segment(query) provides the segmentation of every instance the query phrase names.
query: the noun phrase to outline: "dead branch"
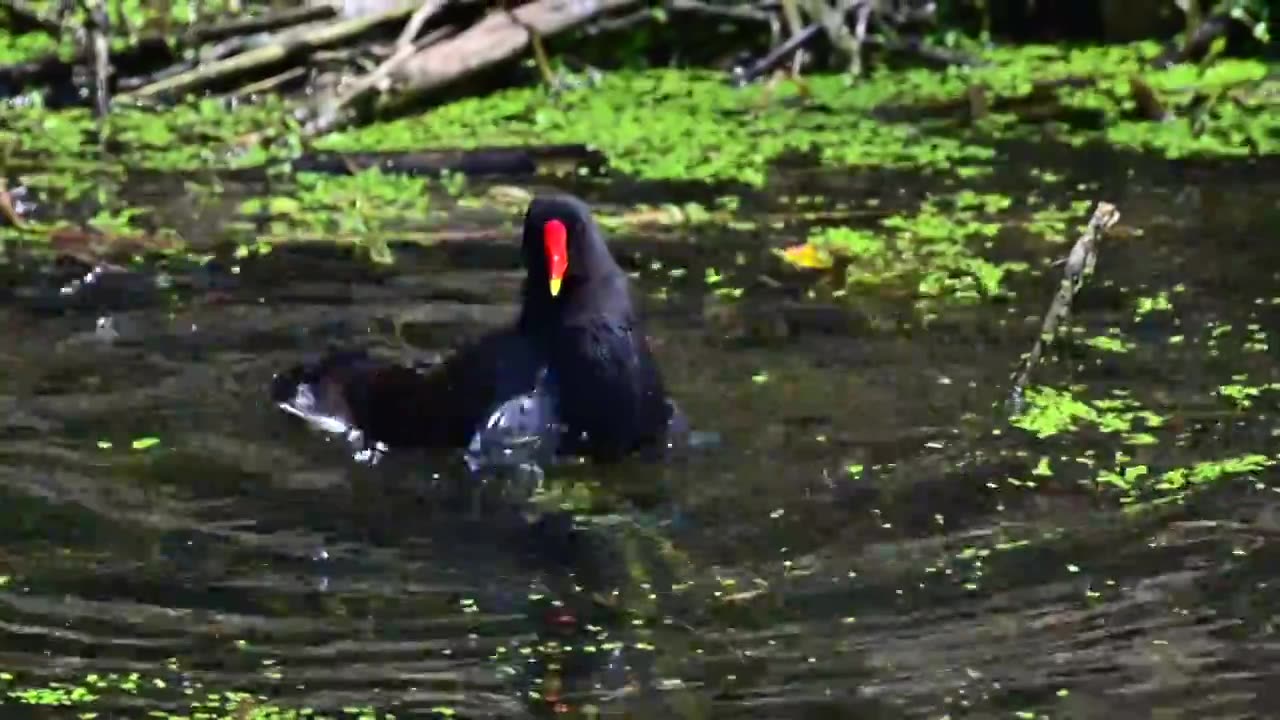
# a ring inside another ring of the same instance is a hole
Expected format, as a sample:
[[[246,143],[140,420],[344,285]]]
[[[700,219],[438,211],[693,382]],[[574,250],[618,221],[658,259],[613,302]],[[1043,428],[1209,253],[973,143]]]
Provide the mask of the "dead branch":
[[[636,25],[654,20],[657,14],[654,9],[645,7],[618,16],[597,18],[584,28],[583,32],[588,35],[598,34],[604,32],[616,32],[630,28]]]
[[[895,38],[866,37],[864,43],[870,46],[878,46],[889,52],[912,56],[928,65],[940,67],[957,66],[978,66],[986,63],[970,54],[929,45],[919,36],[904,36]]]
[[[448,4],[448,0],[425,0],[409,19],[396,42],[396,51],[412,48],[415,40],[428,20],[437,15]]]
[[[775,22],[774,15],[756,8],[749,4],[729,5],[707,3],[700,0],[671,0],[668,4],[668,9],[675,12],[683,12],[696,13],[714,17],[743,21],[771,23]]]
[[[736,68],[733,77],[734,82],[740,86],[745,85],[767,74],[782,63],[794,53],[798,58],[800,50],[823,32],[823,26],[818,23],[813,23],[795,33],[783,43],[745,69]]]
[[[1060,283],[1058,291],[1045,316],[1040,333],[1031,351],[1025,358],[1019,370],[1015,375],[1009,401],[1014,414],[1021,412],[1024,400],[1025,389],[1032,371],[1042,356],[1044,345],[1057,337],[1058,330],[1069,321],[1072,301],[1082,287],[1085,279],[1092,274],[1096,263],[1099,242],[1106,231],[1118,222],[1119,213],[1115,206],[1106,202],[1099,202],[1086,228],[1074,245],[1065,262],[1063,277]]]
[[[1188,62],[1197,62],[1208,55],[1215,42],[1227,36],[1232,25],[1237,22],[1230,13],[1221,12],[1209,15],[1191,32],[1182,46],[1172,45],[1151,62],[1155,68],[1166,68],[1179,63]]]
[[[203,51],[200,61],[205,62],[253,47],[249,40],[251,35],[272,31],[286,30],[305,23],[322,21],[332,17],[337,11],[329,4],[313,7],[288,9],[256,17],[237,19],[218,23],[193,25],[177,38],[177,46],[194,46],[210,43],[228,42]],[[131,45],[114,53],[116,75],[131,75],[117,79],[117,91],[124,93],[189,71],[195,66],[190,61],[162,67],[176,58],[168,36],[163,33],[151,33],[139,38]],[[94,63],[91,46],[82,46],[72,58],[65,60],[55,52],[28,62],[0,67],[0,85],[16,88],[32,84],[56,85],[71,82],[75,65]],[[160,69],[150,75],[140,75],[139,67]]]
[[[221,60],[201,65],[193,69],[147,85],[119,97],[130,100],[178,94],[199,89],[221,80],[281,63],[316,50],[349,41],[386,24],[402,21],[419,7],[419,2],[399,4],[383,12],[301,28],[276,38],[264,45]]]
[[[306,67],[295,67],[278,74],[250,84],[222,96],[231,99],[247,98],[254,95],[274,90],[306,75],[308,71]]]
[[[782,0],[782,13],[788,35],[792,38],[802,34],[805,29],[804,23],[797,0]],[[799,75],[806,59],[806,53],[798,45],[796,50],[792,56],[791,74],[795,77]],[[777,39],[775,36],[775,45]]]
[[[810,50],[816,36],[824,35],[831,47],[847,60],[851,74],[861,74],[864,48],[876,47],[892,53],[907,55],[931,65],[944,66],[981,64],[978,60],[965,54],[932,47],[917,35],[898,33],[900,28],[933,19],[931,6],[914,11],[895,9],[890,5],[876,0],[783,0],[780,10],[788,26],[790,36],[762,58],[745,68],[734,68],[733,81],[741,86],[765,76],[789,57],[793,60],[791,75],[797,77],[806,48]],[[807,25],[797,26],[802,14]],[[882,32],[872,34],[873,26]]]
[[[286,9],[268,13],[255,17],[241,18],[215,23],[193,25],[183,36],[185,42],[199,44],[263,32],[270,32],[307,23],[327,20],[333,18],[337,11],[332,4],[317,4],[317,5]]]
[[[369,96],[376,90],[385,89],[390,83],[390,76],[416,52],[444,39],[453,33],[452,28],[442,28],[430,34],[421,41],[404,45],[398,45],[393,55],[368,74],[349,83],[336,94],[325,94],[313,104],[306,114],[310,119],[303,125],[302,134],[308,137],[313,137],[324,133],[338,125],[342,117],[360,101]],[[427,0],[423,8],[434,5],[437,10],[445,4],[446,0]]]
[[[353,83],[343,95],[324,104],[316,104],[306,113],[311,117],[304,126],[304,134],[312,137],[342,127],[356,116],[354,102],[376,91],[384,104],[402,102],[437,89],[447,84],[515,56],[532,43],[532,37],[553,35],[597,17],[636,4],[637,0],[600,0],[590,3],[573,0],[539,0],[512,10],[498,10],[490,13],[461,33],[439,42],[417,43],[413,52],[405,54],[403,45],[375,71]],[[430,1],[420,9],[436,10]]]

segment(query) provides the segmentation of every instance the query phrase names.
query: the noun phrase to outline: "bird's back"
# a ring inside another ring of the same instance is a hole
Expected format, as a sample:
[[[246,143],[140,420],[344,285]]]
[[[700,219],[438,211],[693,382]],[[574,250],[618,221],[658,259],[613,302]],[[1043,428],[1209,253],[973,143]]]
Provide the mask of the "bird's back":
[[[334,352],[317,362],[302,365],[276,379],[273,393],[277,402],[288,407],[293,413],[314,422],[319,418],[341,422],[362,432],[366,438],[389,445],[440,448],[465,446],[475,431],[500,403],[532,390],[545,363],[540,350],[523,335],[511,328],[493,332],[460,347],[442,362],[425,370],[388,363],[361,352]]]

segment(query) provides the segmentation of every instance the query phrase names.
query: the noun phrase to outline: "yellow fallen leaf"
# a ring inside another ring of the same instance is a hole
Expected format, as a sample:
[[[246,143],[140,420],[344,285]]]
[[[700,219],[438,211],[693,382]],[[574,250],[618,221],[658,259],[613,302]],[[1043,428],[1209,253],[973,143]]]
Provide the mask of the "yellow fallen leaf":
[[[831,268],[833,264],[833,259],[830,253],[824,249],[807,242],[777,251],[781,258],[793,266],[804,269],[818,269],[823,270]]]

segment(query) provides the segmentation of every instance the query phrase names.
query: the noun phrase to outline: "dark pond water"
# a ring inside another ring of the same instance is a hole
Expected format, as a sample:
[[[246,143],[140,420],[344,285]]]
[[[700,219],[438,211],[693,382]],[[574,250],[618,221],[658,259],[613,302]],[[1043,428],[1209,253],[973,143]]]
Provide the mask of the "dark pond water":
[[[1041,439],[1010,426],[1001,411],[1010,373],[1033,339],[1066,246],[1033,242],[1017,229],[1002,234],[988,254],[1029,259],[1036,271],[1013,279],[1014,300],[943,309],[922,323],[909,297],[888,293],[831,299],[831,275],[784,270],[769,250],[804,237],[804,221],[786,222],[766,235],[701,227],[614,235],[615,252],[638,272],[656,345],[674,393],[699,427],[721,433],[722,442],[667,463],[549,467],[545,492],[563,494],[579,516],[573,533],[551,504],[476,501],[451,458],[394,455],[372,468],[271,408],[264,393],[272,373],[335,341],[362,341],[408,362],[512,316],[519,273],[514,237],[463,239],[420,250],[400,248],[395,266],[376,270],[341,249],[311,246],[174,273],[165,290],[57,294],[75,272],[10,253],[0,274],[0,670],[3,717],[193,715],[248,717],[268,706],[331,715],[514,717],[549,715],[657,718],[1263,717],[1280,704],[1278,475],[1268,470],[1227,476],[1180,501],[1133,512],[1093,481],[1122,451],[1156,472],[1278,448],[1273,391],[1242,410],[1214,393],[1243,374],[1253,386],[1280,381],[1274,350],[1244,347],[1254,335],[1278,331],[1280,175],[1259,165],[1192,169],[1108,154],[1021,149],[1009,167],[1049,166],[1066,179],[1045,188],[1012,171],[976,183],[1009,194],[1111,199],[1133,232],[1109,240],[1073,320],[1093,336],[1117,327],[1135,348],[1126,354],[1058,346],[1034,379],[1097,400],[1122,390],[1168,420],[1152,446],[1122,446],[1117,435],[1086,428]],[[744,214],[777,217],[790,211],[782,196],[817,196],[862,207],[876,196],[879,212],[915,207],[926,190],[956,190],[905,175],[831,173],[787,170],[770,191],[744,194]],[[583,184],[573,188],[600,204],[710,198],[709,190]],[[186,211],[168,179],[139,180],[134,194],[176,216]],[[746,292],[735,310],[704,281],[709,267]],[[1172,310],[1135,317],[1137,298],[1172,292]],[[1032,474],[1040,457],[1087,459],[1049,478]],[[190,218],[188,236],[219,239],[216,212]],[[513,220],[473,212],[468,227],[499,229]],[[110,318],[114,341],[94,333],[100,318]],[[229,202],[254,190],[228,184]]]

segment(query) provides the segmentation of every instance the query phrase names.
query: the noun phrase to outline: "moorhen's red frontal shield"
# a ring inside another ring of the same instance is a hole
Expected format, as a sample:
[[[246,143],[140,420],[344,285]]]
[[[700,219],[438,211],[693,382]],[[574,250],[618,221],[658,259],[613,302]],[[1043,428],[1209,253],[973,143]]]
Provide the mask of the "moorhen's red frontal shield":
[[[559,293],[568,264],[567,246],[567,230],[563,222],[553,218],[544,225],[544,242],[549,278],[549,291],[552,297],[556,297]]]

